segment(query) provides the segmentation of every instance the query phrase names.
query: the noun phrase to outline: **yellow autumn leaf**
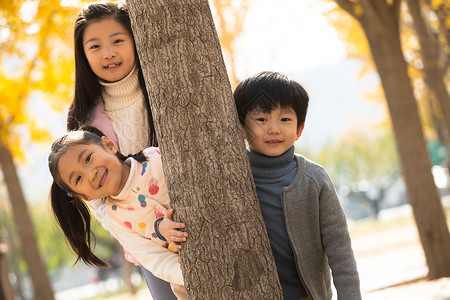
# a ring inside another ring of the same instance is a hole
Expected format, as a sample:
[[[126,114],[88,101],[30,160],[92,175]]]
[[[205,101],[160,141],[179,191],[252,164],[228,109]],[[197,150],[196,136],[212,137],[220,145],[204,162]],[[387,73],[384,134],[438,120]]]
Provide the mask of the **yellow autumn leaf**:
[[[57,0],[35,1],[36,2],[20,0],[15,1],[5,0],[0,0],[0,28],[3,33],[0,40],[0,74],[1,78],[0,85],[0,139],[11,151],[16,158],[24,158],[22,146],[24,138],[37,143],[48,142],[51,137],[47,129],[26,109],[31,97],[39,96],[50,104],[53,109],[61,110],[66,107],[71,100],[71,96],[73,92],[74,70],[73,39],[73,30],[74,22],[81,7],[86,1],[82,1],[75,6],[61,6],[61,1]]]

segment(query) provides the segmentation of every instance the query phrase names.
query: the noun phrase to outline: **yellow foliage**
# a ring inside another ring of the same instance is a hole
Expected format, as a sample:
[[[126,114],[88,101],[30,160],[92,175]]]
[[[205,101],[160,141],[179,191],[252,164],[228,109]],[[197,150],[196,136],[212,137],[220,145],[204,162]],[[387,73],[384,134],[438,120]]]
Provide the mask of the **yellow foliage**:
[[[424,121],[425,132],[429,136],[433,125],[429,122],[431,109],[427,108],[430,102],[428,98],[430,96],[426,92],[426,86],[422,80],[423,72],[423,65],[420,53],[420,47],[413,27],[412,20],[408,13],[406,5],[402,5],[400,13],[400,36],[405,59],[409,64],[408,74],[414,87],[414,91],[419,104],[419,111]],[[375,70],[375,66],[371,58],[369,46],[364,32],[358,21],[342,9],[338,4],[331,9],[323,14],[328,21],[336,30],[340,39],[343,41],[346,46],[347,52],[350,57],[356,57],[366,60],[358,75],[362,76]],[[438,37],[449,53],[450,49],[444,33],[450,29],[450,1],[446,0],[432,0],[429,8],[426,4],[428,1],[422,1],[423,10],[428,22],[435,32],[439,32]],[[365,95],[365,98],[377,101],[386,101],[380,86],[373,95]],[[355,16],[362,16],[364,12],[358,0],[350,0],[353,7]],[[336,3],[336,0],[316,0],[317,3],[326,2]],[[387,119],[382,126],[389,126],[391,123]],[[392,4],[392,1],[387,1],[388,4]],[[439,115],[438,111],[433,114]]]
[[[323,15],[328,22],[335,28],[341,41],[345,44],[347,52],[350,57],[369,57],[370,52],[368,43],[365,35],[359,23],[352,17],[337,5],[331,9],[323,13]],[[320,2],[335,2],[328,0],[321,0]],[[360,7],[358,4],[356,7]]]
[[[360,17],[361,16],[363,15],[363,10],[361,6],[361,5],[358,4],[360,3],[356,3],[355,6],[355,14]]]
[[[49,102],[52,108],[60,110],[71,101],[70,95],[73,89],[74,67],[73,42],[73,25],[80,7],[62,7],[59,0],[26,1],[22,0],[0,0],[0,73],[1,79],[0,84],[0,137],[3,143],[8,146],[15,157],[24,158],[23,151],[20,146],[25,138],[33,142],[45,142],[50,140],[50,133],[41,124],[43,120],[37,120],[38,116],[32,116],[26,108],[32,95],[39,95]]]
[[[437,7],[441,5],[446,4],[444,3],[448,1],[445,0],[432,0],[431,3],[432,6]]]
[[[8,146],[16,157],[23,157],[23,151],[20,146],[24,139],[28,139],[33,142],[42,142],[48,140],[50,133],[25,109],[32,95],[38,95],[47,101],[54,110],[62,110],[72,99],[74,76],[73,34],[73,25],[81,6],[90,1],[79,1],[76,7],[61,6],[61,0],[36,0],[32,1],[22,0],[0,0],[0,66],[0,75],[2,79],[0,83],[0,137],[3,143]],[[241,32],[246,12],[254,0],[213,0],[216,11],[216,18],[219,34],[224,51],[228,53],[230,77],[234,79],[233,50],[233,43]]]
[[[234,58],[233,60],[234,52],[234,44],[236,40],[242,32],[246,14],[248,10],[255,0],[213,0],[213,6],[214,18],[219,38],[225,57],[224,56],[233,90],[237,84],[237,79],[235,73]]]

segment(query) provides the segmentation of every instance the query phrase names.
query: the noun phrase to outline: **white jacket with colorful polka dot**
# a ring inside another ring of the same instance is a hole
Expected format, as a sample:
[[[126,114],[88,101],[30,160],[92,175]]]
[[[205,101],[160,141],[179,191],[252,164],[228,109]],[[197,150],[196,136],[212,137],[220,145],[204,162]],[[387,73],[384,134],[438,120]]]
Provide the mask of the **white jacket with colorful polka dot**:
[[[142,164],[131,158],[127,159],[131,164],[129,177],[122,191],[117,195],[111,196],[106,199],[98,199],[90,201],[89,204],[95,216],[105,229],[109,231],[113,237],[117,239],[142,265],[156,276],[162,279],[175,284],[184,285],[180,265],[178,261],[178,255],[167,249],[167,243],[158,238],[154,230],[154,223],[156,219],[164,215],[170,208],[170,202],[164,177],[159,149],[151,146],[143,151],[148,161]]]

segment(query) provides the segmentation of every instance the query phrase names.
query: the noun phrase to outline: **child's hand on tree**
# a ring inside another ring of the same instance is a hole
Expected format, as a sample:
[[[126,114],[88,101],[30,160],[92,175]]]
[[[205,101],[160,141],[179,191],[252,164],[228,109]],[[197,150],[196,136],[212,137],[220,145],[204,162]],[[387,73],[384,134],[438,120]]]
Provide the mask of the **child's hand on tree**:
[[[178,230],[186,227],[184,223],[173,222],[172,218],[174,211],[173,209],[170,209],[164,217],[164,218],[159,224],[159,233],[166,239],[169,244],[169,250],[177,250],[181,249],[181,245],[177,244],[180,242],[186,241],[188,234],[185,232]]]

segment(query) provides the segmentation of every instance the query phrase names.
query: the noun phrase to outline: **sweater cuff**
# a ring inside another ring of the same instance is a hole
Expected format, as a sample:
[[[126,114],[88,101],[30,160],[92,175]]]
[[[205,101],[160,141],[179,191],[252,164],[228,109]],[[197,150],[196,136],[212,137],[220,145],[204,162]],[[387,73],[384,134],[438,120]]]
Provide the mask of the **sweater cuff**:
[[[154,223],[154,228],[155,232],[159,239],[160,239],[165,242],[167,242],[167,240],[160,234],[159,229],[159,224],[164,218],[164,216],[157,218]]]

